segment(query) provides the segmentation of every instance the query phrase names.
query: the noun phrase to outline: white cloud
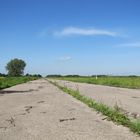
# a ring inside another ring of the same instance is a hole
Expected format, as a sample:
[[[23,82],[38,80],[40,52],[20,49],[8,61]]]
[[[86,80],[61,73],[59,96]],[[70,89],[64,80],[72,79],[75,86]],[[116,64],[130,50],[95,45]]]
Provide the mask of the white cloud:
[[[138,43],[132,43],[120,44],[116,46],[118,47],[131,48],[140,48],[140,42],[136,42]]]
[[[95,29],[96,28],[92,29],[85,29],[72,27],[68,27],[66,28],[62,29],[64,30],[59,31],[55,31],[54,34],[56,36],[65,36],[76,35],[91,36],[99,35],[110,36],[114,37],[118,35],[117,34],[116,32],[108,31],[109,30]]]
[[[68,61],[72,59],[70,56],[65,56],[67,57],[60,57],[59,60],[62,61]]]

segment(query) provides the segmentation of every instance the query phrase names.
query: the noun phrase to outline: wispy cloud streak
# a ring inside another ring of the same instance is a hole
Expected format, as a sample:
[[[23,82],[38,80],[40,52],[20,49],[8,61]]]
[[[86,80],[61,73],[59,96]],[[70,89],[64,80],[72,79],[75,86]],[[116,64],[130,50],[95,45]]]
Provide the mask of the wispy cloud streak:
[[[72,59],[70,56],[65,56],[67,57],[60,57],[59,60],[62,61],[68,61]]]
[[[55,31],[54,34],[56,36],[70,36],[75,35],[90,36],[94,36],[99,35],[106,36],[110,36],[114,37],[118,35],[117,34],[116,32],[108,31],[109,30],[95,29],[96,28],[92,29],[86,29],[80,28],[70,27],[66,27],[68,28],[64,28],[64,29],[59,31]]]
[[[132,43],[120,44],[116,45],[116,47],[127,48],[140,48],[140,42],[136,42],[138,43]]]

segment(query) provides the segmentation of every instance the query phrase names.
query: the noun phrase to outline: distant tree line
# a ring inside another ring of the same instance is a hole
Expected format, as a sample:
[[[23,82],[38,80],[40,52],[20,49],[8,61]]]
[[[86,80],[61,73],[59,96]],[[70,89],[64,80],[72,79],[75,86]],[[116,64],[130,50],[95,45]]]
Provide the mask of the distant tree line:
[[[55,74],[53,75],[49,75],[45,76],[49,78],[50,77],[54,78],[52,77],[82,77],[78,75],[59,75]]]
[[[57,77],[55,78],[64,77],[105,77],[103,78],[107,77],[105,78],[110,77],[121,77],[119,78],[123,77],[121,78],[125,77],[129,77],[131,78],[135,77],[133,78],[138,77],[140,76],[133,75],[123,76],[119,76],[115,75],[117,76],[113,75],[115,76],[107,75],[94,75],[88,76],[74,75],[62,75],[56,74],[53,74],[45,76],[48,78],[51,77],[49,78],[53,78]]]
[[[41,78],[43,76],[39,74],[28,74],[28,73],[24,76],[35,77]]]
[[[1,73],[0,72],[0,77],[7,77],[9,75]]]
[[[7,64],[6,67],[5,67],[8,72],[8,74],[4,74],[0,73],[0,77],[12,76],[16,77],[15,76],[17,77],[18,76],[26,76],[35,77],[39,77],[39,78],[43,76],[39,74],[32,74],[26,73],[28,74],[24,75],[24,70],[26,66],[26,64],[24,60],[15,58],[15,59],[10,60]],[[88,76],[72,75],[65,75],[55,74],[51,74],[53,75],[48,75],[45,77],[133,77],[131,78],[136,77],[140,77],[135,75],[123,76],[118,76],[102,75],[94,75]]]
[[[50,77],[62,77],[62,75],[53,74],[55,75],[51,74],[53,75],[49,75],[45,76],[49,78]]]
[[[108,77],[108,75],[93,75],[90,77]]]
[[[26,64],[24,60],[15,58],[15,59],[10,60],[7,64],[6,67],[5,67],[8,72],[8,74],[4,74],[0,73],[0,77],[4,77],[11,76],[12,77],[23,76],[38,77],[39,78],[43,76],[39,74],[28,74],[28,72],[25,76],[24,74],[24,70],[26,66]]]

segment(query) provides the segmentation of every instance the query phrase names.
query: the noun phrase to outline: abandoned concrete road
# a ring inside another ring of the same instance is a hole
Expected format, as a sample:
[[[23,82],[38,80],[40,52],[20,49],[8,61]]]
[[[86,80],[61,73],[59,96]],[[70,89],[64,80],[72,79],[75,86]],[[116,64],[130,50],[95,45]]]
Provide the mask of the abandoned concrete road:
[[[47,81],[43,79],[38,80],[19,85],[0,91],[0,140],[140,140],[140,138],[131,132],[126,128],[122,126],[118,126],[111,122],[104,120],[105,117],[92,110],[85,105],[79,101],[61,91],[56,87],[52,85]]]
[[[98,85],[83,83],[79,83],[66,81],[58,80],[52,80],[58,82],[59,84],[63,86],[67,86],[69,88],[76,89],[74,90],[78,89],[82,95],[86,96],[93,99],[98,102],[100,102],[109,106],[113,107],[116,105],[121,109],[130,115],[130,116],[140,118],[140,89],[131,89],[123,88],[113,87]]]

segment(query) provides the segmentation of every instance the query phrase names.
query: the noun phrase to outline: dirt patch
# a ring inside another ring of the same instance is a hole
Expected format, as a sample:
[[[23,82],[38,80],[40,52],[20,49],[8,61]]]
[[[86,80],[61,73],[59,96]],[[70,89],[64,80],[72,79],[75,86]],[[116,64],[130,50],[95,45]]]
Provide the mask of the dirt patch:
[[[62,119],[58,120],[61,122],[68,121],[72,121],[77,119],[75,118],[71,118],[67,119]]]
[[[38,103],[41,104],[39,103],[44,103],[46,101],[38,101],[40,102],[36,102]]]
[[[24,110],[28,113],[30,113],[30,112],[33,107],[34,106],[25,106],[26,109]]]

